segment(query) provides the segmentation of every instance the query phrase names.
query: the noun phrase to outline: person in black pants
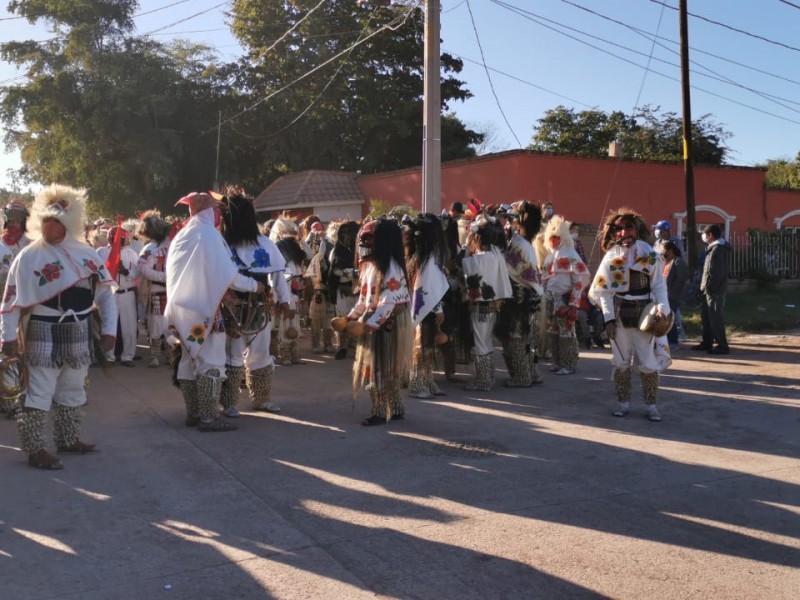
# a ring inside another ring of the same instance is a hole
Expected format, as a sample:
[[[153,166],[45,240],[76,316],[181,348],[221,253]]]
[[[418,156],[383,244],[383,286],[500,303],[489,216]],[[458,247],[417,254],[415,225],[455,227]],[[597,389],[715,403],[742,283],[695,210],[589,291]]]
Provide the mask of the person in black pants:
[[[706,227],[702,235],[703,242],[708,245],[706,258],[704,264],[700,288],[705,297],[701,312],[703,339],[701,343],[692,349],[699,351],[706,351],[711,354],[729,354],[730,350],[727,341],[723,314],[729,269],[730,246],[722,237],[720,225],[713,224]]]
[[[680,304],[686,288],[689,273],[688,266],[681,256],[680,251],[676,243],[670,240],[665,240],[661,246],[661,256],[664,265],[663,270],[667,286],[670,309],[676,314],[680,309]],[[679,340],[678,323],[677,318],[667,337],[671,351],[679,349]]]

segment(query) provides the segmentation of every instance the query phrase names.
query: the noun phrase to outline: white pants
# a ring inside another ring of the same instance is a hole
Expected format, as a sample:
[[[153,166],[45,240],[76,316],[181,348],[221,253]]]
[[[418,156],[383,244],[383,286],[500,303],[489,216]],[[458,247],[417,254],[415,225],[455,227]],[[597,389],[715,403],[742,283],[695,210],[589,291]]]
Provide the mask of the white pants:
[[[25,400],[25,406],[46,411],[50,409],[53,402],[69,407],[77,407],[86,404],[85,382],[88,371],[88,365],[76,369],[66,366],[57,368],[30,366],[27,392]]]
[[[178,367],[177,378],[181,380],[195,380],[198,375],[202,375],[213,369],[218,369],[222,380],[226,378],[225,370],[226,356],[226,341],[227,335],[223,332],[213,332],[208,334],[203,344],[200,348],[200,352],[196,359],[192,359],[184,346]]]
[[[652,334],[642,332],[637,328],[627,328],[617,324],[615,339],[611,342],[612,352],[612,366],[623,370],[632,365],[641,373],[661,372],[662,368],[654,355],[654,342]]]
[[[484,320],[480,320],[477,311],[473,311],[471,315],[471,322],[474,340],[474,353],[476,357],[484,356],[493,353],[494,349],[494,341],[493,334],[497,317],[497,312],[491,311],[485,316]]]
[[[115,293],[115,297],[118,309],[119,319],[119,326],[122,343],[121,361],[132,361],[136,352],[138,332],[136,295],[134,291],[130,290],[122,293]],[[105,354],[108,361],[113,362],[115,358],[115,354],[113,350]]]
[[[227,364],[236,367],[246,366],[251,372],[274,364],[274,358],[270,354],[269,349],[272,332],[272,321],[266,325],[268,326],[253,338],[249,336],[242,336],[238,338],[227,336],[226,346]]]

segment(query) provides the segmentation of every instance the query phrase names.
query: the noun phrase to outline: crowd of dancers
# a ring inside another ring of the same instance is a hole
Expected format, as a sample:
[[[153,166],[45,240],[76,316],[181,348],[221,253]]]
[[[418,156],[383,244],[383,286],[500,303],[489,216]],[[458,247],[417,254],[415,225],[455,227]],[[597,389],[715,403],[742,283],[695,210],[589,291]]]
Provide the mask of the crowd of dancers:
[[[368,390],[372,408],[361,424],[374,427],[405,418],[404,395],[426,399],[441,394],[435,374],[440,369],[448,381],[457,382],[456,364],[473,364],[465,389],[486,392],[496,387],[497,347],[509,375],[502,386],[525,388],[545,382],[540,359],[549,359],[554,378],[574,375],[579,359],[576,323],[590,298],[611,341],[613,376],[618,403],[612,414],[623,418],[630,410],[632,370],[640,372],[648,419],[661,421],[656,405],[659,372],[669,365],[669,344],[642,317],[654,322],[669,320],[669,305],[659,257],[649,244],[647,227],[639,214],[625,208],[610,213],[598,237],[604,255],[593,279],[572,225],[547,205],[528,202],[484,206],[477,200],[454,204],[439,215],[394,209],[385,215],[324,223],[314,214],[300,220],[284,215],[260,225],[250,196],[235,186],[216,194],[192,193],[177,201],[176,210],[188,208],[189,218],[163,217],[154,209],[130,219],[101,219],[85,225],[86,191],[53,184],[39,193],[30,209],[17,199],[5,207],[1,273],[5,290],[0,314],[3,360],[1,408],[16,418],[20,440],[33,468],[62,469],[59,457],[49,452],[45,434],[48,413],[53,412],[56,451],[84,454],[97,449],[79,438],[89,365],[136,367],[137,341],[144,335],[150,352],[139,364],[153,369],[169,362],[186,406],[185,425],[206,432],[234,431],[241,387],[246,387],[251,411],[281,412],[271,393],[276,363],[285,366],[302,365],[297,339],[305,329],[311,334],[311,352],[353,361],[353,390]]]

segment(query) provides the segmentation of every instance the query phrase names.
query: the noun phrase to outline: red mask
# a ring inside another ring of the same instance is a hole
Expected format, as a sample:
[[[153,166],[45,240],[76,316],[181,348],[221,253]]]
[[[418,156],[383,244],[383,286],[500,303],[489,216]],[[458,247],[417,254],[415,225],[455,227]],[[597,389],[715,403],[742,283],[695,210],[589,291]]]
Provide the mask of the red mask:
[[[4,242],[8,245],[13,245],[17,243],[21,238],[23,233],[22,228],[18,224],[14,223],[10,223],[6,225],[2,238]]]

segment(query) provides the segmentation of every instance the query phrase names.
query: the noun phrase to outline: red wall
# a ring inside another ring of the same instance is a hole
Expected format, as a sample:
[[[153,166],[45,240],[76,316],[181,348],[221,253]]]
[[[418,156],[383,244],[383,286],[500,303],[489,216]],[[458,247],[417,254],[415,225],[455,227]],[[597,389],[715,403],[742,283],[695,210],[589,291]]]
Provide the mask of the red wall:
[[[673,213],[685,212],[683,165],[556,156],[523,151],[514,151],[443,164],[442,170],[442,207],[448,207],[452,202],[477,197],[484,203],[510,203],[523,198],[537,203],[552,202],[556,212],[573,221],[598,226],[609,210],[626,205],[640,212],[649,224],[665,218],[674,224]],[[736,217],[731,227],[732,231],[743,231],[748,228],[775,229],[774,218],[800,206],[800,193],[766,191],[764,183],[765,171],[759,168],[737,167],[695,167],[695,203],[713,205]],[[367,200],[380,199],[392,205],[407,204],[420,209],[421,171],[416,169],[359,177],[359,183]],[[698,212],[697,222],[721,222],[722,218],[712,213]]]

